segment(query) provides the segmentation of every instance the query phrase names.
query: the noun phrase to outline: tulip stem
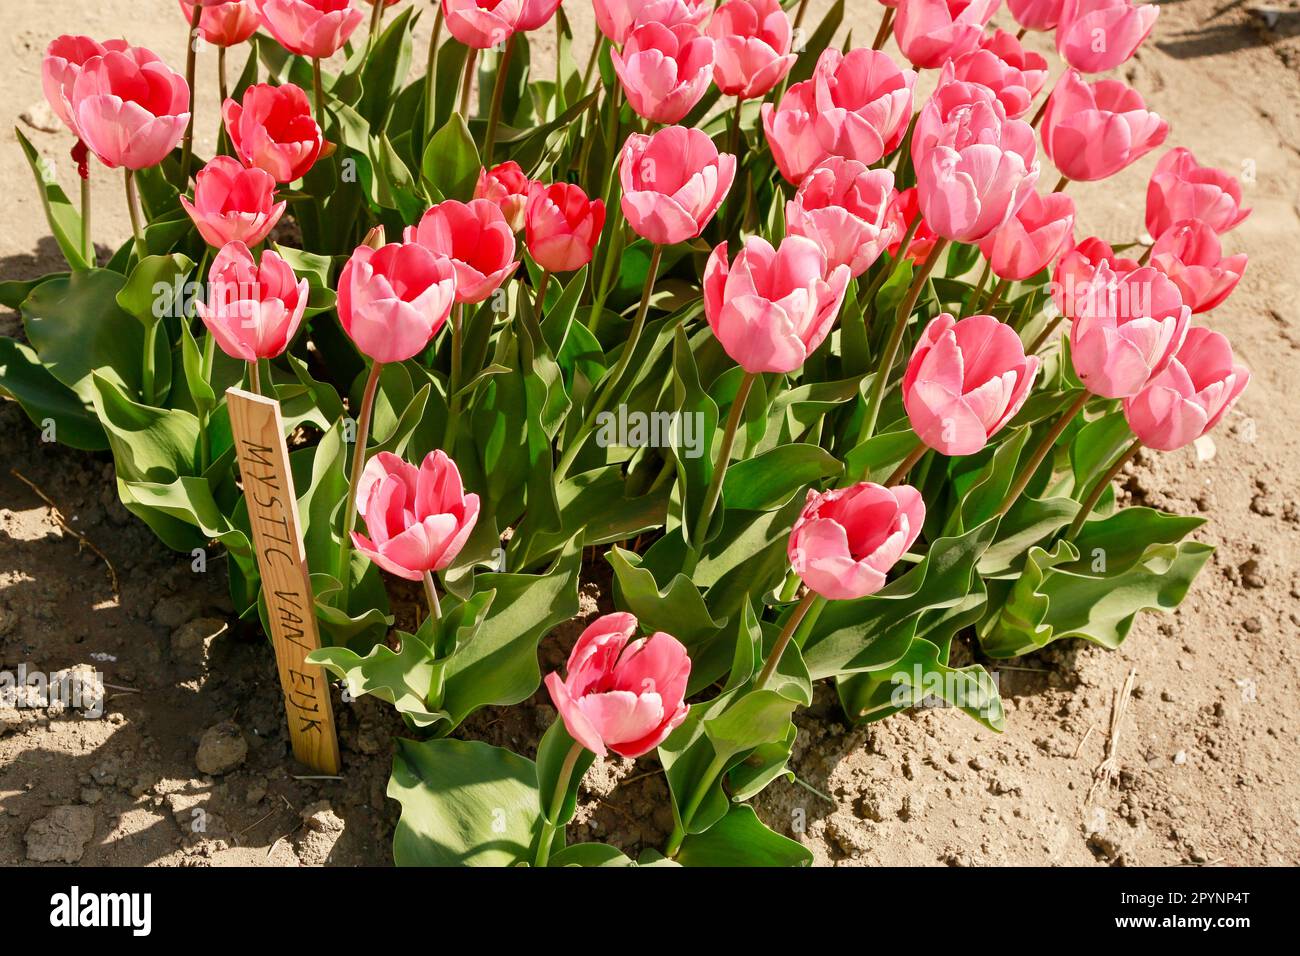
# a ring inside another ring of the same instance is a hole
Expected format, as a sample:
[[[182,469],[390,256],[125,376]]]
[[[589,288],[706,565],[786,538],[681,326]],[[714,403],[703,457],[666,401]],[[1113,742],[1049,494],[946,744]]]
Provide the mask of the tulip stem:
[[[990,292],[988,297],[981,307],[982,314],[992,315],[995,307],[1001,303],[1005,295],[1011,284],[1010,280],[1002,279],[994,285]]]
[[[457,303],[453,309],[451,317],[451,342],[450,373],[448,389],[449,412],[442,445],[443,449],[449,456],[453,455],[454,437],[461,409],[461,400],[459,394],[462,375],[462,358],[464,314],[464,303]]]
[[[313,83],[316,118],[322,129],[326,126],[324,88],[321,63],[320,58],[313,58],[312,62],[313,72]]]
[[[771,677],[797,629],[809,611],[818,601],[823,600],[816,592],[809,590],[791,612],[764,665],[753,685],[753,690],[761,690]]]
[[[948,240],[939,237],[935,242],[930,252],[915,275],[905,298],[899,307],[892,330],[873,380],[866,413],[859,431],[857,445],[873,436],[882,404],[888,379],[896,359],[909,319],[928,277],[946,248]]]
[[[441,4],[436,4],[436,12],[432,35],[430,39],[426,61],[425,94],[425,110],[424,125],[427,133],[433,133],[436,113],[436,80],[440,38],[444,20],[444,16]]]
[[[1029,28],[1022,26],[1017,33],[1016,36],[1017,41],[1022,40],[1027,33]]]
[[[805,16],[809,0],[801,0],[793,23],[792,29],[797,32],[801,26]]]
[[[918,442],[917,446],[907,455],[885,483],[886,487],[893,487],[901,483],[929,449],[923,442]]]
[[[1034,451],[1025,467],[1021,470],[996,512],[997,516],[1005,515],[1020,496],[1064,430],[1084,407],[1092,395],[1085,389],[1057,420],[1045,435]]]
[[[986,284],[991,274],[991,264],[986,260],[984,267],[968,301],[965,313],[966,316],[978,314],[978,307],[980,302],[984,295]]]
[[[368,50],[372,50],[380,34],[385,7],[385,0],[374,0],[372,7],[372,15],[369,29]]]
[[[200,23],[204,8],[201,3],[196,3],[193,9],[187,39],[186,79],[189,102],[189,117],[183,140],[181,167],[182,184],[188,183],[193,146],[193,136],[195,124],[195,112],[196,98],[194,93],[197,59],[197,42]]]
[[[459,113],[468,124],[469,116],[469,107],[478,54],[478,49],[469,46],[463,70],[462,83],[459,104]]]
[[[431,571],[425,570],[423,573],[423,582],[426,600],[428,605],[429,611],[435,622],[441,620],[441,609],[435,582]]]
[[[91,198],[91,183],[88,175],[81,178],[80,187],[81,195],[82,253],[89,267],[94,268],[96,264],[94,247],[91,230],[91,215],[92,211]]]
[[[1042,103],[1030,122],[1031,128],[1036,129],[1041,121],[1049,104],[1050,98],[1050,94],[1044,98]]]
[[[127,168],[125,172],[125,186],[128,209],[131,222],[134,244],[138,259],[143,259],[146,254],[146,249],[142,235],[141,221],[134,175],[134,170]]]
[[[645,325],[649,307],[663,252],[663,246],[654,245],[640,304],[628,339],[613,370],[605,378],[606,388],[598,392],[595,402],[571,441],[566,447],[554,474],[554,479],[557,483],[564,478],[595,424],[597,417],[611,404],[611,400],[621,399],[623,394],[621,380],[639,343]]]
[[[543,270],[536,290],[534,302],[534,312],[539,323],[543,314],[545,303],[545,299],[552,273],[548,270]]]
[[[376,361],[372,364],[365,386],[355,434],[356,440],[349,483],[346,492],[345,515],[340,546],[340,553],[337,570],[342,589],[340,608],[346,610],[350,586],[350,564],[351,536],[355,523],[357,510],[356,493],[365,467],[371,415],[380,379],[382,363]]]
[[[703,550],[704,539],[712,523],[712,517],[720,498],[734,443],[748,398],[757,377],[756,373],[746,371],[739,385],[728,415],[718,456],[715,462],[712,476],[703,500],[703,504],[689,542],[690,552],[687,557],[684,569],[685,573],[692,574]]]
[[[1065,535],[1065,540],[1073,541],[1081,530],[1100,499],[1105,489],[1124,467],[1138,452],[1142,447],[1142,441],[1136,437],[1100,479],[1095,483]]]
[[[516,34],[512,34],[507,41],[498,65],[492,98],[482,160],[484,166],[490,168],[500,119],[509,65],[513,55],[516,43]]]
[[[1068,185],[1070,181],[1068,177],[1062,174],[1053,190],[1053,193],[1059,193],[1064,191]]]
[[[549,809],[543,807],[543,823],[535,858],[535,867],[546,867],[549,859],[551,845],[560,826],[557,820],[561,816],[574,768],[584,748],[580,743],[575,742],[566,755],[559,773]]]
[[[247,362],[248,373],[251,391],[255,394],[262,395],[260,379],[260,373],[257,358]]]
[[[895,13],[895,9],[891,7],[884,8],[882,19],[876,36],[873,42],[872,49],[878,52],[883,47],[888,38],[893,22]]]
[[[1035,354],[1039,349],[1063,320],[1064,315],[1057,315],[1043,330],[1030,346],[1026,350],[1026,354]]]
[[[671,859],[676,856],[687,834],[686,829],[715,780],[724,770],[729,756],[715,754],[714,758],[701,777],[698,786],[683,809],[665,848],[665,855]]]

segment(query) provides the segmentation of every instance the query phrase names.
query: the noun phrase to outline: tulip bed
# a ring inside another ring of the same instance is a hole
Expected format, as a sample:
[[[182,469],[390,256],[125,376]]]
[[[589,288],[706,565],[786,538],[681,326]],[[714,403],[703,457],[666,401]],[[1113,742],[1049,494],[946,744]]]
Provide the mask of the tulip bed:
[[[21,133],[67,272],[0,285],[0,302],[21,310],[26,340],[0,339],[0,389],[69,446],[112,452],[121,502],[178,552],[220,547],[240,614],[265,614],[223,393],[241,383],[281,403],[324,646],[314,657],[350,690],[390,702],[410,729],[397,743],[389,794],[403,805],[394,851],[399,864],[632,865],[619,847],[565,841],[582,775],[597,756],[657,757],[670,786],[675,831],[639,864],[805,865],[809,851],[763,824],[747,802],[788,769],[797,711],[828,681],[851,721],[875,721],[925,701],[944,700],[995,731],[1005,723],[995,681],[982,665],[950,666],[954,639],[984,660],[1017,657],[1069,637],[1117,647],[1141,610],[1175,608],[1212,550],[1188,538],[1202,520],[1117,504],[1111,480],[1139,448],[1181,448],[1221,420],[1250,377],[1222,336],[1190,323],[1229,295],[1246,263],[1221,254],[1219,237],[1246,217],[1237,182],[1178,148],[1164,154],[1149,184],[1145,239],[1076,237],[1069,181],[1105,179],[1163,143],[1168,126],[1122,81],[1086,77],[1122,64],[1152,29],[1158,8],[1122,0],[1008,0],[1024,29],[1052,31],[1067,70],[1048,95],[1048,62],[988,23],[999,0],[899,0],[865,25],[839,0],[820,24],[803,24],[806,3],[740,0],[593,0],[600,34],[592,51],[576,51],[560,0],[388,0],[185,0],[180,8],[196,38],[184,74],[127,42],[59,36],[44,61],[46,95],[73,134],[83,190],[75,202]],[[532,759],[456,735],[475,710],[523,703],[544,685],[559,714]],[[589,623],[560,673],[540,674],[538,641],[578,613],[578,583],[597,561],[609,564],[616,610]],[[136,235],[102,263],[93,254],[87,163],[121,168]],[[222,115],[191,114],[194,60],[215,45],[220,57]],[[429,612],[414,634],[392,630],[387,580],[421,582]],[[552,29],[559,47],[554,72],[531,69],[530,38]],[[220,123],[219,155],[197,156],[187,129]],[[436,19],[427,52],[412,43],[417,19]],[[917,71],[934,71],[935,93],[915,96]],[[1040,180],[1041,154],[1062,174],[1053,190]],[[227,78],[226,58],[244,48],[242,68]]]

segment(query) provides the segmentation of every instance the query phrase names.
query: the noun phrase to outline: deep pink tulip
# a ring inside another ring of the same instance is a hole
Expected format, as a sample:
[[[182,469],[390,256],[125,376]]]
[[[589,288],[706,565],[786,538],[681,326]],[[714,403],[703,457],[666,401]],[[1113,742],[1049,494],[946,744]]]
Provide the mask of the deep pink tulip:
[[[196,311],[217,343],[226,354],[246,362],[275,357],[284,352],[298,330],[308,302],[309,287],[306,278],[298,281],[292,269],[277,253],[268,249],[262,253],[260,266],[254,259],[247,245],[235,240],[223,247],[213,261],[208,281],[208,302],[196,302]]]
[[[708,25],[708,33],[715,41],[713,80],[722,94],[746,100],[763,96],[785,77],[797,57],[791,52],[792,30],[790,19],[777,0],[727,0],[714,13]]]
[[[531,188],[525,212],[526,238],[528,249],[534,260],[546,270],[553,273],[573,271],[589,263],[605,222],[606,210],[602,199],[591,201],[578,185],[565,183],[544,184],[535,182]]]
[[[181,140],[189,120],[189,89],[184,77],[172,70],[148,49],[128,47],[121,50],[113,49],[85,61],[73,84],[70,104],[77,134],[107,167],[138,170],[158,165]]]
[[[487,199],[498,206],[514,233],[524,228],[525,213],[532,182],[515,161],[507,161],[489,169],[481,170],[474,194],[474,199]]]
[[[247,168],[231,157],[218,155],[196,174],[193,201],[182,194],[180,202],[208,244],[219,249],[236,240],[251,247],[260,244],[277,224],[286,208],[286,202],[275,203],[275,180],[270,174],[256,167]]]
[[[1072,319],[1079,314],[1078,298],[1092,294],[1094,288],[1104,288],[1104,284],[1097,286],[1094,282],[1099,265],[1105,264],[1115,276],[1123,276],[1140,268],[1136,260],[1116,256],[1109,244],[1096,237],[1089,237],[1073,245],[1067,240],[1066,246],[1057,263],[1050,289],[1056,307],[1067,318]]]
[[[888,572],[908,550],[921,532],[926,508],[919,492],[908,484],[889,488],[873,483],[861,483],[820,493],[810,489],[803,511],[795,523],[788,542],[788,556],[793,570],[812,591],[829,600],[853,600],[875,593],[885,585]]]
[[[562,0],[523,0],[520,16],[516,22],[516,31],[534,31],[548,24],[561,4]]]
[[[1016,22],[1029,31],[1049,31],[1055,29],[1060,19],[1065,0],[1007,0],[1008,8]]]
[[[681,24],[687,24],[700,27],[712,11],[713,0],[593,0],[593,7],[598,28],[611,43],[621,46],[636,27],[648,23],[656,23],[669,28]]]
[[[103,56],[108,51],[125,52],[130,48],[124,41],[116,40],[102,44],[87,36],[79,35],[62,35],[52,40],[47,49],[42,64],[42,83],[45,96],[51,108],[69,130],[78,135],[71,103],[74,84],[84,64],[90,59]]]
[[[920,218],[906,249],[902,253],[914,261],[923,261],[930,253],[938,237],[933,232],[920,214],[916,186],[897,192],[894,197],[887,215],[894,226],[895,238],[891,240],[887,248],[890,256],[898,258],[903,237],[912,226],[913,222]]]
[[[407,242],[416,241],[437,255],[451,259],[456,271],[456,302],[473,304],[484,301],[515,272],[519,264],[515,257],[516,244],[515,237],[499,208],[487,199],[476,199],[467,204],[450,199],[434,206],[425,213],[417,227],[408,227],[405,236]]]
[[[1251,376],[1246,366],[1237,362],[1227,339],[1219,333],[1199,327],[1188,330],[1185,342],[1173,360],[1136,395],[1124,401],[1125,416],[1135,435],[1148,447],[1168,451],[1184,447],[1214,428],[1236,401],[1249,383]]]
[[[523,11],[524,0],[441,0],[443,13],[449,32],[464,45],[477,49],[486,49],[504,44],[516,31]]]
[[[1206,223],[1193,219],[1175,223],[1155,241],[1149,263],[1169,277],[1179,289],[1183,299],[1194,314],[1208,311],[1220,305],[1235,288],[1246,268],[1247,255],[1242,253],[1224,258],[1218,234]]]
[[[1018,118],[1026,113],[1047,79],[1048,67],[1046,59],[1037,53],[1025,50],[1014,35],[1000,30],[981,38],[979,47],[954,60],[954,79],[982,84],[993,90],[1009,118]]]
[[[804,236],[817,242],[826,256],[830,268],[846,264],[854,277],[860,276],[872,265],[888,245],[899,238],[898,222],[888,215],[895,193],[893,172],[887,169],[872,169],[858,161],[832,157],[811,171],[801,183],[793,200],[786,204],[787,234]]]
[[[1154,3],[1135,4],[1130,0],[1064,0],[1055,36],[1058,53],[1071,67],[1086,73],[1097,73],[1113,69],[1128,60],[1153,29],[1160,8]]]
[[[1073,199],[1064,193],[1039,194],[1035,192],[1029,196],[1021,207],[1007,222],[980,241],[980,248],[994,274],[1001,279],[1021,281],[1047,268],[1070,243],[1075,219],[1075,207]]]
[[[369,537],[353,530],[351,537],[356,548],[384,570],[408,580],[419,581],[424,573],[445,570],[457,557],[476,524],[480,506],[478,495],[465,492],[456,464],[440,449],[427,455],[419,468],[388,452],[379,452],[367,463],[355,493],[358,513],[365,519]]]
[[[679,122],[698,103],[708,86],[713,66],[714,44],[711,38],[700,34],[695,26],[683,23],[671,28],[655,23],[646,23],[630,32],[622,51],[612,50],[610,56],[629,104],[637,114],[653,122],[667,124]]]
[[[1017,414],[1029,394],[1040,365],[1037,356],[1026,356],[1019,335],[1009,326],[988,315],[974,315],[957,321],[945,312],[929,322],[909,361],[902,385],[903,401],[913,430],[927,446],[949,457],[976,453]]]
[[[341,324],[361,352],[380,363],[404,361],[420,353],[447,320],[455,299],[457,274],[451,260],[433,253],[417,242],[391,243],[378,249],[363,245],[357,248],[339,277],[337,309]]]
[[[247,88],[241,103],[228,98],[222,108],[225,127],[236,152],[245,165],[258,167],[269,173],[280,183],[293,182],[307,173],[319,157],[324,146],[321,129],[312,114],[311,104],[304,90],[293,84],[276,85],[258,84]]]
[[[1099,264],[1088,288],[1077,291],[1074,305],[1076,312],[1070,328],[1071,356],[1076,374],[1090,392],[1109,398],[1125,398],[1138,393],[1154,375],[1160,374],[1181,346],[1190,321],[1191,309],[1184,304],[1176,284],[1150,265],[1119,276],[1104,262]]]
[[[1167,135],[1169,126],[1160,116],[1147,110],[1141,96],[1119,80],[1101,79],[1089,85],[1077,71],[1069,70],[1060,78],[1050,97],[1041,125],[1043,149],[1061,173],[1073,181],[1093,181],[1106,178],[1123,169],[1162,143]]]
[[[828,156],[817,134],[815,123],[817,108],[812,79],[791,85],[781,97],[778,105],[766,103],[761,104],[761,114],[765,135],[777,167],[786,180],[797,185],[810,170]]]
[[[703,285],[706,318],[727,354],[748,372],[790,372],[798,369],[826,338],[833,326],[850,279],[848,265],[830,266],[817,243],[800,235],[787,236],[775,250],[763,237],[749,237],[733,262],[728,263],[726,242],[717,245],[705,266]]]
[[[199,32],[204,41],[222,47],[231,47],[247,41],[257,30],[261,24],[261,18],[253,0],[219,0],[219,2],[203,4],[203,12],[200,19]],[[186,19],[192,22],[195,0],[179,0],[181,9]]]
[[[289,52],[309,58],[326,59],[341,49],[354,32],[366,19],[367,15],[354,0],[256,0],[263,24],[275,40]]]
[[[637,234],[656,245],[671,245],[698,237],[721,204],[735,179],[736,156],[719,152],[709,137],[698,129],[670,126],[650,135],[632,134],[627,138],[620,161],[621,208],[628,223]]]
[[[1000,4],[1000,0],[902,0],[898,6],[893,28],[894,37],[905,57],[917,68],[935,68],[972,50],[978,45],[985,26]]]
[[[1221,234],[1233,229],[1249,215],[1251,210],[1242,206],[1242,189],[1237,179],[1220,169],[1200,165],[1189,149],[1178,147],[1164,154],[1158,162],[1148,184],[1146,203],[1146,229],[1152,237],[1158,237],[1176,222],[1187,219],[1199,219]]]
[[[684,700],[692,663],[686,649],[677,639],[661,631],[634,641],[638,620],[629,613],[611,613],[594,620],[579,637],[570,654],[564,680],[555,672],[548,674],[544,683],[570,737],[601,758],[611,751],[629,759],[639,757],[662,743],[685,719],[689,709]]]

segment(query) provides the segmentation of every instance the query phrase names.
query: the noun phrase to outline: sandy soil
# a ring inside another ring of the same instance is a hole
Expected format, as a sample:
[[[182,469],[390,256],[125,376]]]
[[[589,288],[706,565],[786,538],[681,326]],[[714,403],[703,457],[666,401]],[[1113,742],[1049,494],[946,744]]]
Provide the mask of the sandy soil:
[[[988,734],[956,711],[924,710],[856,731],[844,728],[828,693],[803,717],[795,764],[799,782],[774,784],[757,804],[770,825],[806,841],[822,864],[1300,864],[1300,759],[1297,633],[1300,628],[1300,453],[1291,408],[1300,362],[1300,285],[1293,264],[1300,247],[1300,11],[1288,0],[1275,23],[1217,0],[1164,3],[1156,36],[1123,72],[1173,125],[1170,141],[1242,176],[1254,215],[1226,240],[1227,252],[1249,252],[1251,265],[1234,296],[1206,321],[1229,334],[1256,380],[1209,450],[1143,457],[1125,478],[1125,495],[1154,506],[1207,516],[1200,538],[1219,548],[1178,615],[1144,617],[1119,652],[1065,645],[997,668],[1008,715],[1006,734]],[[259,636],[229,624],[221,567],[196,575],[187,558],[167,552],[115,502],[109,461],[46,445],[14,405],[3,405],[0,416],[0,670],[98,667],[112,687],[105,718],[96,722],[31,710],[0,712],[0,864],[36,859],[99,864],[334,864],[386,862],[395,806],[384,799],[392,716],[372,701],[337,702],[346,764],[342,780],[304,780],[288,757],[270,653]],[[56,32],[127,35],[180,65],[185,31],[173,0],[7,0],[0,9],[10,114],[73,186],[67,133],[49,130],[40,95],[39,55]],[[628,848],[661,843],[670,821],[662,776],[645,760],[594,767],[573,838],[599,838]],[[9,200],[0,215],[0,280],[34,275],[61,267],[12,132],[0,134],[0,170]],[[1104,184],[1071,184],[1088,230],[1118,242],[1140,235],[1145,180],[1155,155]],[[537,698],[530,705],[475,716],[465,733],[529,753],[554,712]],[[1116,787],[1092,792],[1093,771],[1106,754],[1112,696],[1133,668],[1138,676],[1117,743],[1120,771]],[[96,170],[97,232],[116,245],[129,233],[117,176]],[[57,522],[50,509],[10,468],[34,482],[113,563],[121,582],[116,596],[103,562]],[[214,139],[214,55],[201,56],[199,150]],[[862,0],[851,28],[859,41],[874,34],[879,8]],[[605,576],[594,567],[584,587],[584,611],[597,609]],[[543,644],[544,666],[558,663],[572,637],[564,632]],[[583,50],[592,29],[581,0],[569,0]],[[14,317],[0,312],[0,332],[14,328]]]

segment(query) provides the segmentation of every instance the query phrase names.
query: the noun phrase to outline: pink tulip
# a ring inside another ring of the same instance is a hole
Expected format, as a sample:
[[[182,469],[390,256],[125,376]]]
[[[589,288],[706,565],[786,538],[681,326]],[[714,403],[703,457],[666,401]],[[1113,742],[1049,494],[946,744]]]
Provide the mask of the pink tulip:
[[[1093,294],[1094,289],[1105,289],[1104,283],[1099,285],[1094,283],[1099,266],[1105,263],[1113,275],[1122,276],[1139,269],[1139,263],[1132,259],[1117,257],[1109,244],[1096,237],[1089,237],[1072,246],[1068,241],[1054,271],[1051,292],[1055,305],[1065,317],[1072,319],[1079,314],[1079,297]]]
[[[1200,165],[1189,149],[1178,147],[1164,154],[1158,162],[1148,184],[1146,204],[1146,228],[1151,237],[1158,237],[1177,221],[1198,218],[1220,234],[1232,230],[1249,215],[1252,210],[1242,207],[1242,190],[1239,182],[1223,170]]]
[[[585,192],[577,185],[565,183],[546,185],[534,182],[531,188],[525,212],[526,236],[528,249],[534,260],[548,272],[566,272],[578,269],[590,262],[604,225],[606,212],[603,200],[589,200]]]
[[[918,490],[905,484],[889,488],[869,482],[819,493],[810,489],[803,511],[795,523],[788,542],[788,556],[793,570],[812,591],[829,600],[853,600],[875,593],[885,585],[888,572],[914,543],[922,528],[926,508]]]
[[[418,242],[436,255],[450,259],[456,271],[456,302],[473,304],[484,301],[514,273],[520,263],[515,258],[515,237],[499,208],[487,199],[476,199],[467,204],[450,199],[432,207],[425,213],[417,227],[408,227],[404,236],[407,242]]]
[[[367,15],[353,0],[256,0],[263,24],[275,40],[289,52],[311,58],[326,59],[340,50]]]
[[[1104,72],[1120,65],[1129,59],[1151,31],[1159,13],[1159,7],[1153,3],[1134,4],[1131,0],[1064,0],[1055,34],[1057,51],[1071,67],[1086,73]]]
[[[1007,0],[1009,10],[1017,23],[1028,31],[1049,31],[1055,29],[1060,19],[1065,0]]]
[[[661,631],[646,638],[633,639],[639,626],[636,617],[627,613],[611,613],[598,618],[581,633],[568,658],[566,679],[553,672],[547,675],[545,685],[570,737],[601,758],[610,750],[626,758],[637,758],[661,744],[686,718],[689,708],[684,699],[692,665],[686,649],[677,639]]]
[[[926,445],[947,456],[975,454],[1017,414],[1029,394],[1040,365],[1037,356],[1026,356],[1018,333],[990,315],[974,315],[957,321],[945,312],[929,322],[910,359],[902,385],[903,401],[913,430]]]
[[[449,32],[459,41],[469,47],[477,49],[486,49],[502,45],[516,32],[523,9],[524,0],[440,0]]]
[[[636,27],[649,23],[656,23],[669,28],[682,24],[699,27],[712,11],[713,0],[593,0],[596,21],[600,30],[611,43],[621,46]]]
[[[893,231],[896,237],[889,244],[887,249],[891,257],[898,258],[903,237],[919,217],[920,221],[913,233],[912,238],[903,254],[914,261],[920,262],[927,258],[938,238],[920,215],[916,186],[897,192],[894,197],[887,215],[894,226]]]
[[[521,13],[516,23],[516,31],[534,31],[546,25],[555,14],[561,4],[562,0],[523,0]]]
[[[893,28],[894,37],[905,57],[917,68],[936,68],[976,47],[983,33],[983,29],[999,5],[1001,0],[901,0]]]
[[[361,352],[380,363],[403,361],[421,352],[449,317],[456,293],[456,271],[450,259],[436,255],[418,243],[391,243],[378,249],[363,245],[357,248],[339,277],[337,309],[341,324]]]
[[[465,492],[456,464],[440,449],[428,454],[419,468],[388,452],[380,452],[368,461],[356,489],[357,512],[365,519],[369,537],[354,531],[350,534],[355,547],[383,569],[406,580],[419,581],[425,573],[445,570],[457,557],[476,524],[480,505],[478,495]]]
[[[828,156],[818,136],[814,125],[817,109],[813,80],[808,80],[791,85],[782,96],[777,107],[768,102],[761,105],[761,115],[767,141],[778,169],[786,180],[797,185],[810,170]]]
[[[1031,194],[1020,208],[1007,222],[980,241],[980,248],[994,274],[1000,279],[1022,281],[1047,268],[1062,251],[1070,245],[1075,216],[1074,200],[1064,193],[1038,194]]]
[[[979,83],[993,90],[1009,118],[1018,118],[1026,113],[1048,77],[1047,59],[1036,53],[1024,50],[1016,36],[1001,30],[981,38],[979,47],[954,60],[954,75],[957,80]]]
[[[832,157],[812,170],[799,186],[795,198],[786,205],[786,228],[788,234],[804,236],[817,242],[826,256],[830,269],[846,264],[854,277],[862,275],[876,260],[888,245],[901,236],[897,222],[888,215],[895,192],[893,172],[887,169],[873,170],[858,161]]]
[[[1244,253],[1224,258],[1217,233],[1202,221],[1193,219],[1175,223],[1155,241],[1149,263],[1170,278],[1178,288],[1184,301],[1194,314],[1209,311],[1223,302],[1236,286],[1245,270],[1248,258]]]
[[[128,47],[121,50],[113,49],[85,61],[73,84],[70,102],[75,131],[107,167],[138,170],[158,165],[181,140],[189,120],[189,89],[184,77],[172,70],[148,49]]]
[[[200,19],[199,32],[204,41],[222,47],[231,47],[247,41],[257,30],[261,24],[261,19],[253,0],[219,0],[219,2],[202,4],[203,12]],[[193,0],[179,0],[181,9],[186,19],[191,22],[196,4]]]
[[[194,200],[182,195],[180,201],[207,244],[220,249],[235,240],[249,246],[256,246],[264,240],[280,219],[286,208],[286,202],[275,203],[275,179],[260,168],[246,168],[233,158],[219,155],[213,158],[195,177]]]
[[[630,32],[622,52],[611,50],[611,59],[629,104],[638,115],[657,123],[675,123],[682,119],[701,99],[709,83],[713,65],[714,44],[711,38],[701,35],[695,26],[684,24],[669,28],[656,23],[647,23]]]
[[[777,0],[727,0],[714,13],[708,25],[708,33],[715,41],[713,79],[720,92],[743,100],[762,97],[785,77],[797,57],[791,53],[792,31],[790,19]]]
[[[1059,80],[1049,99],[1041,126],[1043,149],[1061,173],[1073,181],[1093,181],[1106,178],[1126,167],[1162,143],[1168,132],[1167,123],[1156,114],[1147,110],[1140,95],[1119,80],[1101,79],[1089,85],[1077,71],[1069,70]]]
[[[1160,374],[1181,346],[1192,314],[1173,282],[1153,267],[1142,267],[1120,277],[1102,262],[1088,286],[1075,295],[1075,314],[1070,330],[1071,356],[1076,374],[1090,392],[1108,398],[1125,398],[1138,393],[1154,375]]]
[[[474,194],[474,199],[486,199],[498,206],[513,232],[518,232],[524,228],[525,211],[532,182],[524,173],[521,167],[514,161],[507,161],[489,169],[481,170]]]
[[[243,241],[234,241],[223,247],[214,259],[209,276],[208,302],[196,302],[196,310],[217,343],[226,354],[246,362],[279,356],[293,339],[304,315],[308,300],[309,287],[306,279],[297,280],[291,267],[274,250],[263,251],[260,267]]]
[[[698,237],[721,204],[734,181],[736,157],[726,153],[720,154],[710,138],[698,129],[669,126],[649,136],[634,133],[627,138],[620,161],[621,208],[628,223],[637,234],[657,245],[670,245]]]
[[[834,323],[851,276],[848,265],[830,266],[817,243],[800,235],[787,236],[776,250],[763,237],[750,236],[733,262],[728,263],[726,242],[717,245],[706,265],[703,282],[706,319],[727,354],[748,372],[790,372],[798,369],[826,338]]]
[[[1154,377],[1140,393],[1124,401],[1125,416],[1135,435],[1148,447],[1170,451],[1186,446],[1215,427],[1236,401],[1249,383],[1251,376],[1246,366],[1236,362],[1229,341],[1219,333],[1200,327],[1192,327],[1188,332],[1184,344],[1165,370]]]
[[[280,85],[258,84],[247,88],[241,103],[228,98],[222,107],[225,127],[236,152],[245,165],[263,169],[281,183],[293,182],[307,173],[319,157],[325,144],[321,130],[313,116],[307,94],[295,84]]]
[[[42,83],[45,96],[51,108],[68,129],[79,137],[71,103],[74,84],[85,63],[92,58],[101,57],[108,51],[125,52],[130,48],[124,41],[110,41],[104,45],[87,36],[76,35],[62,35],[50,42],[42,63]]]

